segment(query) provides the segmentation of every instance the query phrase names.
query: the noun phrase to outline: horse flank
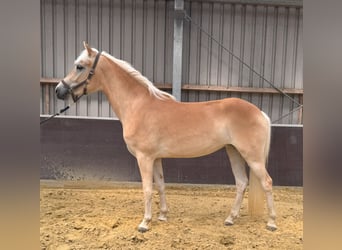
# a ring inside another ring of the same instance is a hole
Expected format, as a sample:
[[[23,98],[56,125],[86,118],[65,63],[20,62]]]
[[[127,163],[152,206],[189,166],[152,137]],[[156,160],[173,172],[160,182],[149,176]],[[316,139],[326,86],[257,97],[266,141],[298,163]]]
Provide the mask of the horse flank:
[[[144,85],[149,90],[150,94],[161,100],[166,100],[170,99],[175,100],[175,97],[168,93],[161,90],[154,86],[152,82],[151,82],[145,77],[137,70],[127,62],[116,58],[106,52],[103,51],[102,54],[115,63],[137,80],[140,84]]]

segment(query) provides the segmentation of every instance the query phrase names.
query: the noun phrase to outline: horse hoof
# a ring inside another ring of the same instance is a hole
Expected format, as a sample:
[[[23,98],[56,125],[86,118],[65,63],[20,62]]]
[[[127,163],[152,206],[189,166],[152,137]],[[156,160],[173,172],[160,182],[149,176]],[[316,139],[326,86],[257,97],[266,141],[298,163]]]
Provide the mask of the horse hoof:
[[[167,221],[167,217],[165,216],[159,216],[158,219],[160,221]]]
[[[274,224],[267,224],[266,229],[270,231],[274,231],[277,230],[277,226]]]
[[[224,223],[225,226],[230,226],[234,225],[233,221],[226,220]]]
[[[148,231],[149,229],[145,227],[140,226],[139,225],[138,230],[140,233],[144,233]]]

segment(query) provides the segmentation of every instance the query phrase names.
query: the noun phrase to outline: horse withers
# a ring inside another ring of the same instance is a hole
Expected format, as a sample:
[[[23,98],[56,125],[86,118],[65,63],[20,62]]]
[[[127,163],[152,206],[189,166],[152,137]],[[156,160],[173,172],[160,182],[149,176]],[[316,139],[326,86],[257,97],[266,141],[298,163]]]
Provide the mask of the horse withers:
[[[276,216],[272,192],[272,180],[266,169],[266,164],[269,151],[271,130],[269,117],[254,105],[241,99],[235,98],[228,98],[214,101],[190,103],[179,102],[171,95],[158,89],[146,78],[126,62],[113,57],[105,52],[99,52],[84,42],[85,49],[76,60],[75,65],[71,71],[56,87],[56,94],[59,99],[64,99],[71,95],[74,101],[79,99],[82,95],[99,91],[103,91],[117,116],[122,123],[124,139],[131,154],[135,156],[137,160],[142,180],[145,208],[144,218],[137,228],[141,233],[149,230],[152,217],[151,206],[153,179],[158,190],[160,198],[160,211],[159,220],[166,221],[168,208],[166,203],[164,178],[161,158],[188,158],[206,155],[225,147],[230,160],[236,184],[237,194],[230,213],[225,221],[225,225],[233,225],[238,215],[248,182],[245,166],[246,162],[250,169],[249,190],[249,208],[250,214],[263,214],[263,194],[265,193],[269,216],[266,228],[273,231],[277,228],[275,221]]]

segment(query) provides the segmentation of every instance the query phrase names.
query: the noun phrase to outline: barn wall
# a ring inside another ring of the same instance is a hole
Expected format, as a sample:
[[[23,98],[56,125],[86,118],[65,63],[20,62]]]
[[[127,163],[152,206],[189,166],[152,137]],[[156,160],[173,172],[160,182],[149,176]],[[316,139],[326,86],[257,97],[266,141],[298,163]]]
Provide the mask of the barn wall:
[[[82,119],[62,118],[55,118],[41,126],[41,154],[40,179],[72,180],[129,181],[140,181],[140,175],[136,160],[128,151],[123,140],[121,123],[117,120]],[[302,126],[272,126],[272,133],[271,148],[269,158],[268,170],[273,180],[274,185],[291,186],[302,186],[303,182],[303,147]],[[165,182],[180,183],[232,184],[235,184],[228,158],[224,150],[203,157],[188,159],[163,159]]]
[[[302,62],[303,58],[302,45],[302,8],[298,6],[280,6],[256,4],[238,4],[221,1],[191,1],[186,4],[187,13],[191,16],[192,22],[185,22],[184,32],[183,83],[197,84],[206,86],[262,88],[272,87],[232,55],[227,49],[257,72],[279,88],[298,89],[303,89],[302,72]],[[221,92],[185,91],[183,95],[183,100],[190,101],[198,101],[218,99],[229,97],[238,97],[252,102],[263,110],[274,120],[296,107],[288,98],[278,94],[260,94]],[[300,124],[298,113],[294,114],[282,120],[282,123],[293,124]],[[299,95],[290,96],[300,103]],[[197,25],[201,26],[209,36],[200,30]],[[224,46],[223,49],[215,40]],[[209,35],[215,39],[211,39]]]
[[[267,79],[280,88],[295,89],[303,89],[302,74],[302,28],[302,1],[185,1],[185,9],[195,23],[184,21],[183,60],[182,86],[188,84],[205,86],[262,88],[270,86],[250,71],[196,27],[195,22],[207,32]],[[82,40],[88,41],[92,46],[129,62],[144,75],[159,86],[170,84],[172,79],[173,30],[174,1],[149,0],[41,0],[41,77],[47,79],[59,79],[64,77],[71,68],[75,59],[82,49]],[[241,93],[221,91],[203,91],[187,90],[182,92],[182,101],[202,101],[234,96],[251,101],[267,113],[273,121],[297,106],[280,94],[264,93]],[[67,112],[66,116],[76,116],[116,118],[106,98],[102,93],[95,93],[82,99]],[[65,106],[66,102],[55,99],[54,84],[41,84],[40,115],[53,114]],[[297,112],[283,119],[280,123],[293,124],[301,124],[301,114]],[[293,98],[301,103],[301,95],[291,94]]]
[[[80,0],[76,1],[54,0],[41,0],[41,42],[42,46],[41,63],[41,77],[46,78],[63,78],[71,68],[75,59],[83,48],[82,42],[87,41],[91,46],[108,52],[116,57],[129,62],[144,75],[148,77],[152,82],[162,83],[171,82],[172,50],[173,20],[170,16],[173,7],[172,2],[168,1],[99,0]],[[115,117],[105,96],[101,93],[96,93],[82,99],[68,111],[66,115],[72,115],[94,117]],[[54,85],[41,85],[41,114],[51,114],[64,107],[65,103],[55,98]]]

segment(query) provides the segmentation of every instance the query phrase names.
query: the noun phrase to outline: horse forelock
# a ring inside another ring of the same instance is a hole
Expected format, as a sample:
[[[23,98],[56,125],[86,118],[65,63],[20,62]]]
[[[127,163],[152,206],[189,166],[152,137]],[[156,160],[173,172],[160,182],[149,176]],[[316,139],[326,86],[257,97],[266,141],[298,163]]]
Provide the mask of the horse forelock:
[[[161,100],[165,100],[170,99],[175,100],[175,97],[168,93],[161,90],[154,86],[152,82],[150,81],[131,65],[127,62],[116,58],[106,52],[102,52],[102,55],[106,56],[107,58],[111,60],[127,72],[133,77],[141,84],[146,87],[149,90],[150,94]]]

